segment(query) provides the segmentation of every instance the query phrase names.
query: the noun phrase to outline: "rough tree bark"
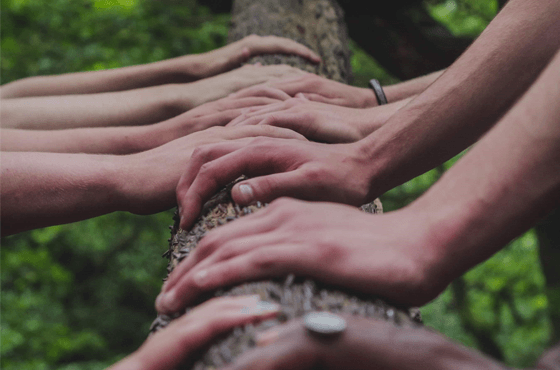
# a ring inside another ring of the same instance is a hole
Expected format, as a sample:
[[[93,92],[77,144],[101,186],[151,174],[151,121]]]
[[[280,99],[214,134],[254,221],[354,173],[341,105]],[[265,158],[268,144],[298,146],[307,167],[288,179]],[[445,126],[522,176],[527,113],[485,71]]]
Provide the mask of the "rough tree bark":
[[[447,28],[436,21],[430,16],[425,6],[426,0],[401,0],[379,1],[364,6],[363,1],[353,0],[347,0],[342,3],[349,32],[349,36],[364,50],[377,60],[386,70],[401,80],[405,80],[423,75],[448,67],[472,42],[472,38],[454,36]],[[198,0],[202,4],[207,5],[214,13],[229,13],[231,9],[231,0]],[[370,11],[371,6],[375,6],[375,11]]]
[[[235,0],[233,8],[229,42],[233,42],[252,33],[263,35],[277,35],[291,38],[315,50],[324,60],[318,67],[301,58],[293,56],[274,55],[252,58],[249,63],[277,64],[284,63],[342,82],[348,82],[351,74],[347,34],[342,11],[334,0]],[[183,368],[214,369],[226,364],[254,345],[255,334],[310,311],[321,310],[342,313],[350,313],[378,319],[388,320],[401,325],[415,325],[419,320],[419,311],[393,307],[376,297],[366,296],[291,275],[280,279],[248,283],[218,291],[201,298],[197,304],[214,296],[230,295],[259,294],[263,300],[280,304],[283,310],[277,319],[269,320],[256,326],[249,325],[235,330],[228,336],[214,343],[195,363],[185,364]],[[223,190],[204,206],[201,216],[190,231],[179,230],[177,216],[171,230],[169,249],[164,256],[169,258],[168,273],[196,247],[199,240],[210,230],[244,215],[255,212],[267,205],[257,204],[242,208],[233,203],[230,197],[231,184]],[[161,315],[152,323],[151,332],[158,331],[183,312],[172,317]],[[370,204],[363,206],[362,210],[372,213],[380,213],[382,209],[378,199]]]

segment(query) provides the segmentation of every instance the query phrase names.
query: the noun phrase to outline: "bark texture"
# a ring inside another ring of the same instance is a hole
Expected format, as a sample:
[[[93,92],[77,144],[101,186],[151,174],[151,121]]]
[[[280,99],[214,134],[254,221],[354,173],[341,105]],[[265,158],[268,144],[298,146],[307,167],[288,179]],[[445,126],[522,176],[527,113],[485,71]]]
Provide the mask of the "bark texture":
[[[259,324],[237,328],[226,337],[217,341],[196,359],[194,363],[184,364],[183,369],[216,369],[228,364],[240,354],[255,346],[255,335],[271,327],[313,311],[322,310],[338,313],[347,313],[391,321],[400,325],[416,325],[420,320],[419,311],[391,306],[377,297],[366,296],[340,288],[319,283],[300,277],[290,275],[277,279],[248,283],[215,292],[199,299],[200,303],[214,296],[259,294],[262,300],[279,304],[282,308],[281,313],[277,318]],[[348,82],[351,75],[347,34],[342,11],[334,0],[238,0],[234,2],[229,42],[232,42],[250,34],[287,36],[315,50],[323,58],[323,64],[316,66],[299,57],[278,55],[251,58],[250,63],[259,62],[269,64],[285,63],[342,82]],[[190,231],[179,229],[177,216],[171,230],[169,249],[163,256],[169,258],[168,273],[196,247],[200,240],[209,230],[251,213],[256,212],[267,205],[259,203],[242,208],[232,202],[230,195],[231,185],[224,189],[205,205],[200,217]],[[163,328],[185,311],[172,316],[159,315],[150,328],[152,333]],[[382,213],[381,201],[377,200],[362,207],[363,212]]]

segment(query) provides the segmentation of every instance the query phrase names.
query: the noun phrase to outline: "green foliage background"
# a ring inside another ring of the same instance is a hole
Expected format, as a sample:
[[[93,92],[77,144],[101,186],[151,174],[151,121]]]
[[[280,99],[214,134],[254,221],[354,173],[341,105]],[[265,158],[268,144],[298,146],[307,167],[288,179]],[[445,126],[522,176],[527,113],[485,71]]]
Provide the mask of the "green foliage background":
[[[36,230],[2,239],[1,258],[1,369],[45,369],[84,370],[102,369],[136,349],[144,340],[154,314],[153,303],[165,274],[165,262],[160,256],[166,249],[171,211],[146,217],[117,213],[77,223]],[[224,45],[227,34],[229,16],[212,14],[193,0],[1,0],[1,72],[2,84],[27,76],[111,68],[150,62],[185,54],[202,52]],[[550,331],[548,311],[559,307],[550,307],[544,293],[545,284],[538,260],[538,247],[534,232],[530,231],[515,241],[488,261],[456,281],[438,299],[421,309],[426,324],[467,345],[492,353],[502,354],[509,365],[528,366],[549,345]],[[476,37],[497,12],[497,1],[457,0],[425,2],[434,18],[445,24],[454,34]],[[400,208],[417,198],[455,162],[455,158],[445,164],[387,193],[382,199],[386,210]],[[397,82],[370,57],[354,45],[352,61],[356,85],[364,86],[373,75],[385,84]]]

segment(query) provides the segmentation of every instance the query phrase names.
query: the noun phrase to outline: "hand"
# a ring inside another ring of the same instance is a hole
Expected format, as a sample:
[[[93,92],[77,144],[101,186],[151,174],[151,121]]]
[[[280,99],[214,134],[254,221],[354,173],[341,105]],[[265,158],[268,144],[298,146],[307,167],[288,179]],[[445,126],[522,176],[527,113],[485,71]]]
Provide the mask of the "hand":
[[[228,97],[207,103],[190,110],[180,115],[159,123],[152,125],[137,128],[143,133],[141,137],[142,142],[150,143],[149,149],[162,145],[170,141],[195,132],[204,130],[210,127],[219,126],[223,126],[239,116],[242,112],[244,108],[251,107],[253,108],[269,104],[280,102],[280,100],[262,95],[258,97],[250,97],[242,98]]]
[[[301,199],[334,201],[358,206],[374,199],[370,193],[370,179],[372,175],[372,164],[358,144],[326,144],[289,140],[258,138],[249,141],[245,140],[201,146],[195,152],[177,186],[177,198],[181,220],[180,226],[186,230],[198,216],[204,203],[222,187],[244,174],[248,176],[260,176],[236,184],[232,190],[232,198],[240,205],[250,204],[257,201],[269,202],[281,196],[289,196]],[[244,126],[248,127],[273,127],[271,126]]]
[[[199,67],[198,78],[205,78],[230,70],[239,66],[251,57],[263,54],[292,54],[300,56],[309,60],[314,63],[321,63],[321,58],[314,52],[305,46],[290,39],[274,36],[266,36],[250,35],[240,40],[215,50],[199,55]]]
[[[278,370],[282,369],[299,370],[315,369],[336,370],[340,369],[355,370],[391,370],[395,369],[404,370],[429,369],[436,370],[465,370],[469,369],[504,370],[505,368],[498,363],[466,347],[456,344],[433,332],[420,328],[401,328],[389,323],[355,316],[344,315],[348,328],[337,338],[321,338],[308,334],[301,319],[291,321],[279,327],[275,327],[260,335],[257,341],[257,348],[243,354],[231,365],[226,370]]]
[[[242,114],[230,122],[227,126],[258,125],[269,125],[288,128],[300,133],[311,140],[331,143],[352,142],[362,139],[378,128],[389,118],[382,115],[378,118],[372,110],[351,108],[328,104],[309,101],[303,94],[298,93],[295,98],[262,107],[260,106],[244,109]]]
[[[137,214],[149,214],[169,209],[175,205],[175,190],[181,174],[181,170],[190,159],[193,153],[198,146],[211,143],[218,143],[233,140],[237,143],[249,143],[248,138],[263,136],[278,138],[306,140],[303,136],[290,130],[268,126],[249,126],[237,128],[214,127],[188,135],[151,150],[126,156],[115,156],[113,160],[117,166],[117,171],[120,175],[117,181],[118,194],[116,199],[123,199],[122,209]]]
[[[243,296],[212,299],[198,306],[180,318],[174,321],[166,328],[149,337],[143,345],[135,352],[111,367],[110,370],[172,370],[186,361],[194,354],[218,336],[227,332],[235,327],[259,321],[273,317],[277,314],[278,309],[268,305],[265,309],[259,303],[259,296]]]
[[[395,302],[410,305],[421,305],[434,298],[444,289],[448,282],[437,251],[438,240],[430,236],[435,228],[429,222],[429,217],[416,211],[398,211],[383,215],[371,215],[349,206],[330,203],[311,203],[285,198],[275,201],[263,210],[212,231],[201,240],[196,248],[170,275],[161,294],[155,302],[159,312],[176,312],[196,298],[200,293],[250,280],[259,280],[287,275],[291,273],[348,288],[370,295],[379,295]]]
[[[309,73],[308,73],[302,76],[267,82],[268,86],[281,90],[293,97],[298,93],[302,93],[307,99],[312,101],[355,108],[363,108],[374,107],[378,105],[374,94],[370,89],[354,87]],[[259,86],[247,88],[238,92],[236,96],[241,97],[253,96],[259,90]]]
[[[308,74],[300,69],[286,65],[273,65],[263,66],[259,64],[248,65],[233,70],[213,77],[204,79],[188,84],[182,84],[174,85],[173,89],[177,90],[175,101],[179,103],[179,108],[185,111],[193,107],[212,101],[220,99],[247,87],[286,78],[292,78]],[[196,91],[196,96],[192,95],[192,91]],[[239,98],[249,96],[233,96]]]

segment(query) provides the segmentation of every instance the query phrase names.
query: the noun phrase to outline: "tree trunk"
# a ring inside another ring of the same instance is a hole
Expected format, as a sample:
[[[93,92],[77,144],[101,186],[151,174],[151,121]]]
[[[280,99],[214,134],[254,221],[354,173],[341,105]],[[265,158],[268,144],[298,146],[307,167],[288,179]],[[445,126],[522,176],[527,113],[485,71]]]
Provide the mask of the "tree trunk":
[[[259,62],[266,64],[284,63],[343,82],[348,82],[351,74],[347,34],[342,11],[334,0],[236,0],[233,7],[230,43],[253,33],[261,35],[277,35],[291,38],[311,48],[323,58],[323,64],[316,66],[299,57],[279,55],[264,56],[252,58],[249,63]],[[263,300],[279,304],[282,309],[278,318],[264,322],[256,326],[249,325],[235,330],[231,334],[212,345],[195,363],[185,364],[184,368],[205,369],[218,368],[232,361],[240,354],[254,346],[255,334],[311,311],[325,310],[337,313],[348,313],[386,320],[402,325],[415,325],[419,320],[418,310],[400,309],[389,305],[378,298],[352,292],[290,275],[281,279],[248,283],[218,291],[201,298],[198,304],[214,296],[259,294]],[[244,215],[256,212],[265,205],[259,204],[241,208],[232,202],[230,195],[231,185],[219,193],[204,206],[200,217],[190,231],[179,230],[177,216],[172,227],[169,248],[165,255],[169,260],[168,273],[196,247],[199,240],[210,230]],[[151,332],[158,331],[180,315],[171,316],[161,315],[152,323]],[[368,213],[381,213],[381,203],[376,200],[361,208]]]

